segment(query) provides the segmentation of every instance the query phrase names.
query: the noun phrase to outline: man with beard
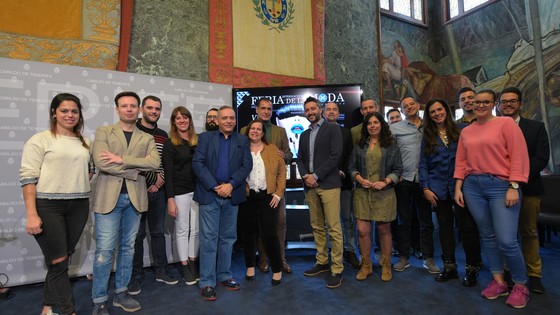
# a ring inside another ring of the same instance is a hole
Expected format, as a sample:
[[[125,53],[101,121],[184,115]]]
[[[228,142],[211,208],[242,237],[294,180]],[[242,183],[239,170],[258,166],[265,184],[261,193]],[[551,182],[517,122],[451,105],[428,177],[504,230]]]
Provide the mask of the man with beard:
[[[140,294],[143,280],[143,275],[142,271],[143,265],[144,248],[143,244],[146,236],[146,223],[150,229],[151,250],[155,267],[155,275],[156,281],[165,283],[171,285],[177,284],[178,280],[168,275],[166,268],[168,263],[167,258],[164,229],[164,225],[166,213],[166,198],[164,188],[163,159],[157,172],[145,172],[149,203],[148,211],[142,214],[140,225],[136,238],[132,274],[132,279],[128,287],[130,295],[135,295]],[[167,133],[156,126],[160,117],[162,104],[160,99],[156,96],[148,95],[142,101],[141,108],[142,118],[137,120],[136,125],[137,128],[153,136],[155,141],[158,152],[161,159],[163,146],[168,137]]]
[[[219,129],[217,122],[218,113],[218,109],[214,108],[211,108],[206,114],[205,130],[208,131],[215,131]]]
[[[304,272],[304,276],[314,276],[330,271],[327,281],[327,288],[336,288],[340,286],[342,281],[343,263],[343,239],[340,218],[340,198],[341,184],[338,166],[342,153],[342,134],[338,125],[328,122],[322,117],[319,101],[312,97],[308,97],[304,103],[304,112],[310,123],[309,128],[302,133],[299,145],[297,167],[304,181],[304,188],[309,206],[310,220],[313,231],[314,239],[317,250],[315,265]],[[331,244],[331,260],[332,266],[329,266],[329,255],[327,237],[329,233]]]
[[[472,88],[468,87],[464,87],[459,89],[457,93],[459,100],[459,105],[463,112],[463,116],[455,121],[458,123],[470,124],[476,120],[473,110],[474,99],[475,97],[475,92]]]
[[[523,133],[528,149],[530,165],[530,173],[528,183],[521,187],[522,193],[521,208],[519,216],[518,230],[521,237],[521,246],[529,278],[528,286],[531,291],[538,294],[546,293],[541,281],[542,275],[542,264],[539,252],[539,244],[537,228],[537,221],[539,217],[541,198],[545,193],[540,173],[548,165],[550,150],[547,132],[544,123],[522,117],[520,114],[522,106],[522,93],[517,87],[507,87],[501,92],[498,107],[500,111],[504,116],[508,116],[515,120]]]

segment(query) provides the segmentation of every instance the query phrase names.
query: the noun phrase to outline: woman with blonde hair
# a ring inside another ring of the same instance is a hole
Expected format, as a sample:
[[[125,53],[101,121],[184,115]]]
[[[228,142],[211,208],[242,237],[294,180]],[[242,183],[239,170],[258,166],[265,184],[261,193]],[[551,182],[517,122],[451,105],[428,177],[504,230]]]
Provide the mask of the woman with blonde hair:
[[[183,105],[173,109],[170,120],[169,138],[163,146],[163,163],[165,178],[165,186],[168,214],[175,219],[175,233],[178,255],[182,265],[183,274],[186,285],[195,285],[199,279],[198,257],[199,243],[198,204],[192,200],[194,192],[196,179],[192,167],[192,162],[199,136],[195,132],[191,114]]]

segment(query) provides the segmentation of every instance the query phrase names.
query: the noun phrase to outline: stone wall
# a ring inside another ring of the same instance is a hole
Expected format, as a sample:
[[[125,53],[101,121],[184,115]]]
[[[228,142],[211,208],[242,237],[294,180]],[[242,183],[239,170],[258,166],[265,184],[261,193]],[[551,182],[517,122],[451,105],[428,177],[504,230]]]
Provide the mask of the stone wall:
[[[131,43],[128,72],[202,81],[208,81],[208,0],[167,0],[165,1],[135,1]],[[365,97],[372,97],[378,100],[379,92],[377,49],[377,1],[353,0],[343,1],[325,0],[325,63],[327,84],[362,83]]]

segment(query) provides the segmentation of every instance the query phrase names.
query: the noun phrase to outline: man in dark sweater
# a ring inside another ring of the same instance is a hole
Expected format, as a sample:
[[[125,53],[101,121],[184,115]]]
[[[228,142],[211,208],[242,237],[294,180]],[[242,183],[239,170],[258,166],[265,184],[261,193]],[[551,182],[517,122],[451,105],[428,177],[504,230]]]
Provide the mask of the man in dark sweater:
[[[155,265],[156,281],[165,283],[171,285],[177,284],[178,280],[167,274],[166,269],[168,263],[167,259],[165,239],[164,226],[166,211],[166,197],[164,187],[164,176],[162,163],[157,172],[149,172],[145,174],[146,180],[149,204],[149,210],[142,214],[139,230],[135,242],[135,250],[133,262],[132,278],[128,287],[130,295],[138,295],[141,291],[143,276],[143,260],[144,254],[143,245],[146,234],[146,222],[150,231],[151,247],[153,258]],[[137,128],[149,134],[153,135],[160,158],[163,162],[162,153],[163,145],[168,138],[168,134],[156,126],[161,114],[161,100],[157,97],[149,95],[144,98],[141,105],[142,118],[137,120]]]

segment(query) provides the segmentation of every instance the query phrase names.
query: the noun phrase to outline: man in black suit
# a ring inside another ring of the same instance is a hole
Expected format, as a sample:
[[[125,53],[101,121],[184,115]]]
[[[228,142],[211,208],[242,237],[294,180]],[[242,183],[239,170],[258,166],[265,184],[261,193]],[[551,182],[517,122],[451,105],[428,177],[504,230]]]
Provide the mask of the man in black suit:
[[[330,271],[330,275],[327,279],[327,288],[335,288],[341,285],[343,266],[343,240],[340,219],[340,190],[341,184],[338,165],[342,152],[342,136],[339,126],[328,122],[322,117],[319,101],[312,97],[308,97],[304,103],[305,114],[310,123],[309,128],[302,133],[299,144],[297,167],[304,180],[304,188],[309,207],[310,219],[317,251],[315,265],[304,272],[304,276],[313,276]],[[331,252],[331,258],[332,266],[329,267],[327,232],[328,231],[332,245]]]
[[[545,193],[541,178],[540,173],[548,164],[550,152],[548,137],[544,123],[524,118],[520,116],[520,112],[522,105],[522,93],[517,87],[507,87],[500,93],[499,110],[504,116],[508,116],[514,119],[521,129],[527,145],[530,163],[530,173],[528,183],[522,187],[522,205],[520,213],[518,227],[522,240],[522,250],[526,265],[529,281],[528,286],[531,291],[538,294],[543,294],[545,290],[541,282],[542,275],[541,272],[542,266],[539,254],[539,245],[537,229],[537,221],[539,216],[541,197]]]
[[[343,126],[339,125],[342,135],[342,154],[338,166],[341,183],[341,194],[340,198],[341,208],[341,220],[343,231],[344,240],[343,244],[344,250],[344,260],[355,268],[360,268],[360,263],[356,254],[356,225],[353,213],[352,200],[352,191],[353,185],[350,174],[348,174],[348,166],[353,147],[352,137],[350,129]],[[338,119],[340,115],[339,104],[330,102],[325,105],[324,112],[324,117],[328,122],[338,124]]]

